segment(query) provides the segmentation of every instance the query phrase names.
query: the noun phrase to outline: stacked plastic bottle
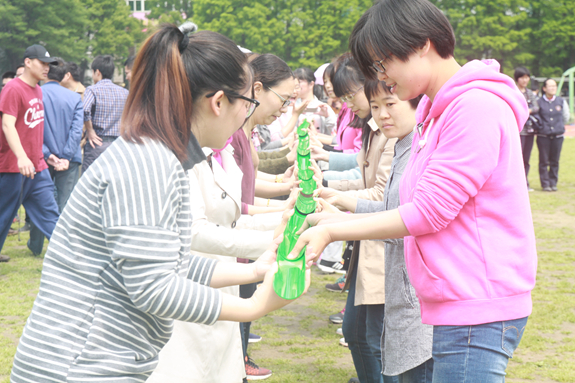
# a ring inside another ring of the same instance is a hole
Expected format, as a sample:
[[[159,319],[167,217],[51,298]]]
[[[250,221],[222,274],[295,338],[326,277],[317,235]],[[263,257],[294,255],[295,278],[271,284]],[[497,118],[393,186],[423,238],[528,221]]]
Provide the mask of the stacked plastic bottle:
[[[299,137],[297,151],[297,156],[298,178],[301,182],[299,186],[302,189],[299,194],[296,201],[294,213],[289,220],[285,229],[282,243],[279,245],[277,253],[278,271],[275,276],[273,285],[276,293],[281,297],[285,299],[294,299],[300,296],[303,292],[305,288],[305,247],[296,259],[291,260],[287,258],[293,248],[299,236],[295,234],[299,231],[305,220],[307,215],[315,212],[316,204],[313,198],[313,192],[317,189],[317,184],[313,178],[314,172],[309,168],[311,164],[309,129],[310,124],[305,120],[297,129],[297,133]]]

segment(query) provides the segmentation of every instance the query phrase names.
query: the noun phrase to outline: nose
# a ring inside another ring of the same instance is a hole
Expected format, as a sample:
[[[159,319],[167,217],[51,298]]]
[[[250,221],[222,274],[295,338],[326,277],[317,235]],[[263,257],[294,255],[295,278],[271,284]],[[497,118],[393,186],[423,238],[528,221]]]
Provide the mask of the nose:
[[[378,72],[377,75],[379,81],[383,81],[387,80],[388,76],[384,73]]]
[[[286,106],[282,106],[279,111],[282,113],[282,114],[287,112],[288,107]]]

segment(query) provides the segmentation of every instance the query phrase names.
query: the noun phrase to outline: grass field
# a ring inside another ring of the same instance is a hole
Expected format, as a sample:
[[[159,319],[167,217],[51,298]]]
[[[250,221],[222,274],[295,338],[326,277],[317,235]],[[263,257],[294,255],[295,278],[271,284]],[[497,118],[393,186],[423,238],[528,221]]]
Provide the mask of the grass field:
[[[538,180],[536,147],[532,156],[531,184],[536,190],[530,194],[539,256],[537,284],[533,292],[534,308],[522,341],[509,365],[507,383],[528,382],[575,382],[575,138],[567,138],[563,148],[560,172],[559,191],[555,193],[541,193]],[[271,314],[254,323],[251,331],[264,337],[263,341],[250,346],[250,353],[257,363],[274,371],[268,382],[282,382],[345,383],[355,374],[349,351],[338,344],[339,337],[335,332],[338,326],[329,323],[328,316],[341,310],[345,303],[345,294],[327,292],[323,285],[334,281],[337,277],[322,274],[315,269],[311,288],[308,294],[284,309]],[[13,259],[0,265],[0,382],[8,382],[12,360],[18,340],[37,293],[42,266],[42,257],[35,258],[26,247],[28,233],[23,233],[20,243],[16,236],[9,237],[2,252]]]

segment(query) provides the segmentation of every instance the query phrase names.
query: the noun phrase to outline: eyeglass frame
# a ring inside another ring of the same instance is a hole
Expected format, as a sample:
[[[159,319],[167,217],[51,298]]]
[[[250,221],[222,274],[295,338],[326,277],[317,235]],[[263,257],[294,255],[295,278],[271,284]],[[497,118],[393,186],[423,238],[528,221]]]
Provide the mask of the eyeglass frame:
[[[253,114],[255,110],[260,104],[261,103],[257,100],[240,95],[227,95],[225,91],[223,91],[225,95],[229,98],[237,98],[250,102],[250,107],[247,112],[245,118],[246,120],[250,118]],[[205,97],[208,98],[213,97],[217,92],[218,91],[207,94]]]
[[[339,99],[343,102],[346,102],[351,101],[360,90],[364,88],[363,84],[361,87],[357,89],[354,93],[348,96],[349,95],[344,95]]]
[[[372,63],[372,67],[371,67],[374,72],[379,73],[385,74],[386,70],[385,66],[383,64],[384,61],[386,61],[386,59],[382,59],[382,60],[375,61]]]
[[[286,99],[279,94],[275,91],[269,87],[266,87],[267,89],[271,91],[276,95],[279,97],[282,102],[282,107],[280,108],[285,108],[291,105],[291,99]]]

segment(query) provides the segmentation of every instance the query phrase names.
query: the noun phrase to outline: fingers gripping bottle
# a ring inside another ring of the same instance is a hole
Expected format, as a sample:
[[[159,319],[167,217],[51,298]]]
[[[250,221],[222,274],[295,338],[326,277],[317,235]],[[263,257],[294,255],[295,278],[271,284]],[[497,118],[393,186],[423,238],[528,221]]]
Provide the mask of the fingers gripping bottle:
[[[313,178],[314,172],[308,167],[311,165],[310,158],[310,141],[308,129],[310,124],[305,120],[297,129],[299,139],[297,151],[298,179],[301,180],[300,186],[301,190],[297,198],[294,213],[290,218],[285,229],[282,243],[279,245],[277,253],[278,271],[275,276],[273,286],[276,293],[281,297],[285,299],[294,299],[300,296],[303,292],[305,288],[305,271],[306,273],[305,247],[300,253],[297,258],[292,260],[287,258],[293,248],[299,237],[296,233],[298,232],[305,221],[307,215],[315,212],[316,204],[313,198],[313,193],[317,186]]]

